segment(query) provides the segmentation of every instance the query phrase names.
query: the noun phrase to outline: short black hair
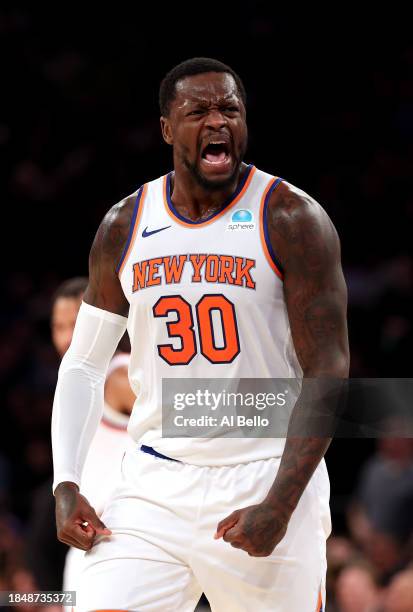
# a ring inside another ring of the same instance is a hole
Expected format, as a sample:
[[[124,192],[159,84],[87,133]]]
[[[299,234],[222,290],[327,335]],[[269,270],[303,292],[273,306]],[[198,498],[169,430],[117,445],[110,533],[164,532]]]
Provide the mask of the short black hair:
[[[183,78],[195,75],[209,72],[228,73],[233,77],[245,107],[246,105],[246,93],[244,85],[240,77],[232,68],[220,61],[212,58],[196,57],[185,61],[172,68],[166,75],[161,83],[159,93],[159,103],[161,115],[167,117],[170,111],[170,106],[175,98],[176,92],[176,83]]]
[[[59,298],[73,298],[73,299],[82,297],[82,296],[86,290],[88,283],[88,277],[74,277],[63,282],[56,290],[52,298],[52,307]]]

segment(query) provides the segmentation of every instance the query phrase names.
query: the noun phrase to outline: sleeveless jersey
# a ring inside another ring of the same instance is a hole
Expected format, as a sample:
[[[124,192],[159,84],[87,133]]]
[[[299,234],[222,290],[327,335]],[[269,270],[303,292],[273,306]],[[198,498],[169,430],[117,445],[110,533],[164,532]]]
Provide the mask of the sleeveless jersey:
[[[132,347],[129,374],[131,386],[138,397],[127,430],[137,443],[151,446],[160,453],[191,464],[217,466],[234,464],[281,456],[285,440],[272,438],[162,437],[162,378],[236,379],[241,378],[301,378],[302,372],[294,350],[283,293],[282,272],[270,244],[266,223],[266,210],[270,196],[282,180],[259,170],[253,166],[248,166],[236,191],[220,210],[204,220],[192,221],[181,216],[171,201],[171,173],[146,184],[138,190],[128,240],[118,268],[122,288],[129,303],[128,331]]]

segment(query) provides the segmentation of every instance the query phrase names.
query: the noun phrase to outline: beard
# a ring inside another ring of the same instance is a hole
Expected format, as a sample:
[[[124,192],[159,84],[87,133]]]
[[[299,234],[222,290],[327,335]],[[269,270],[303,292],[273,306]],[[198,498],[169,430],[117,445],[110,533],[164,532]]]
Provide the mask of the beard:
[[[234,169],[232,173],[228,177],[221,179],[215,179],[213,180],[203,175],[196,163],[191,163],[184,155],[180,156],[183,163],[199,186],[205,190],[210,192],[219,191],[233,185],[237,178],[238,178],[240,166],[246,152],[247,145],[245,143],[239,155],[235,160]]]

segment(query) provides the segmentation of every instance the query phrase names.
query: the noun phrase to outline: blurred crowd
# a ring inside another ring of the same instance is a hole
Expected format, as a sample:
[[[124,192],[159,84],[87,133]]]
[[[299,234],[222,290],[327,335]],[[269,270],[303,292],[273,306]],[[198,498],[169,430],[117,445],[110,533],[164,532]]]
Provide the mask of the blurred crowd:
[[[87,255],[97,224],[109,206],[170,168],[170,152],[161,142],[156,98],[160,79],[173,64],[192,55],[212,55],[233,65],[245,81],[249,104],[250,146],[247,160],[302,187],[323,204],[335,223],[341,238],[344,270],[349,290],[349,323],[352,377],[410,377],[413,336],[413,261],[410,236],[413,217],[412,169],[413,165],[413,46],[401,38],[390,50],[379,38],[366,48],[353,37],[351,48],[326,31],[326,41],[297,52],[289,43],[289,23],[280,32],[278,21],[263,18],[258,5],[249,7],[249,18],[234,17],[233,28],[240,36],[200,45],[195,32],[160,58],[147,56],[153,44],[153,30],[137,29],[135,21],[103,13],[99,18],[99,31],[90,36],[93,15],[55,12],[51,17],[40,9],[0,9],[0,43],[5,87],[0,132],[3,231],[12,242],[2,258],[6,265],[0,321],[1,444],[0,449],[0,590],[60,589],[57,576],[42,584],[27,556],[27,539],[39,488],[48,483],[51,474],[50,415],[59,361],[50,341],[50,303],[57,285],[67,277],[87,274]],[[407,440],[343,441],[326,456],[332,484],[333,534],[328,543],[328,612],[413,612],[413,441]],[[269,87],[268,70],[274,72],[282,56],[282,75]],[[241,53],[240,41],[248,41],[248,53]]]
[[[376,450],[362,467],[357,479],[357,484],[346,508],[346,534],[332,536],[328,541],[328,572],[327,576],[328,612],[407,612],[413,609],[413,438],[397,439],[385,438],[378,441]]]

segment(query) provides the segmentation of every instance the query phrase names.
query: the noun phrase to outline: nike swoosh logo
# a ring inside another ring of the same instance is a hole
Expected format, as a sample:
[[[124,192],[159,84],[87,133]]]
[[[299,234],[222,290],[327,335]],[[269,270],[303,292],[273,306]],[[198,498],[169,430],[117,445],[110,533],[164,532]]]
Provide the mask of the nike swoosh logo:
[[[142,237],[148,237],[154,234],[169,228],[172,226],[170,224],[169,226],[165,226],[165,227],[150,231],[146,231],[148,230],[148,227],[145,228],[142,233]]]

